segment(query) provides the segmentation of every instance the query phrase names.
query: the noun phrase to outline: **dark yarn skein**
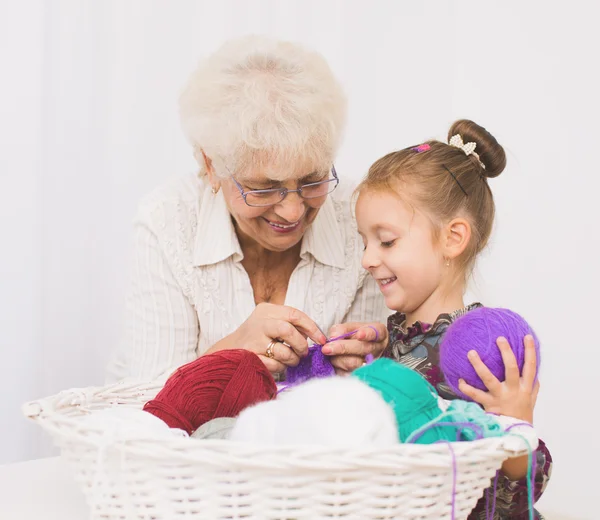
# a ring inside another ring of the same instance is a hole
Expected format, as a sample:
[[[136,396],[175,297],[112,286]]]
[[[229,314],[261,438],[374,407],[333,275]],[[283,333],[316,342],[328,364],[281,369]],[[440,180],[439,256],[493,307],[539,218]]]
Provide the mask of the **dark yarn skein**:
[[[147,403],[143,409],[164,421],[169,427],[182,429],[191,434],[200,426],[216,417],[235,417],[244,409],[259,402],[271,400],[276,396],[277,388],[273,377],[256,355],[248,350],[222,350],[221,351],[201,357],[179,368],[167,381],[164,387],[155,398]]]

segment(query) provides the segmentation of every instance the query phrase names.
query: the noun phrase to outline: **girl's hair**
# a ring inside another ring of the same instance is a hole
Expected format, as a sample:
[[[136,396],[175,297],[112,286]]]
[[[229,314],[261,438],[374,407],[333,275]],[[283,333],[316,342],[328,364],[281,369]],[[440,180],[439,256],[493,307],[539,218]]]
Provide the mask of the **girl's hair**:
[[[190,78],[179,100],[179,110],[183,129],[193,146],[202,149],[213,162],[218,176],[223,177],[254,167],[277,166],[270,176],[282,180],[294,175],[293,166],[299,164],[329,171],[341,140],[346,118],[346,99],[341,86],[323,56],[298,44],[251,35],[229,41],[201,62]]]
[[[471,238],[463,254],[456,259],[458,271],[464,279],[472,270],[476,257],[488,243],[494,221],[495,207],[493,196],[488,184],[488,178],[497,177],[505,169],[506,159],[504,149],[486,129],[469,120],[460,120],[453,123],[448,133],[448,142],[453,136],[460,135],[463,144],[476,143],[475,153],[467,155],[463,149],[435,140],[388,154],[372,164],[366,177],[356,190],[394,191],[406,202],[423,211],[433,222],[434,238],[438,237],[443,224],[459,216],[469,220],[472,229]]]

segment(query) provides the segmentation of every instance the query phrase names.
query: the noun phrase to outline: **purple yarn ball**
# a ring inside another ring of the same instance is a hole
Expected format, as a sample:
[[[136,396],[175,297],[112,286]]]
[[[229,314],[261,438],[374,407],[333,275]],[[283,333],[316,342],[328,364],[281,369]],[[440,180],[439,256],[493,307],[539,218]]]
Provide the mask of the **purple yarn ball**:
[[[329,357],[323,354],[321,345],[314,345],[309,347],[307,356],[300,359],[299,365],[288,367],[286,373],[286,383],[288,386],[295,385],[310,379],[317,377],[327,377],[335,374],[335,370],[331,362]]]
[[[482,307],[473,310],[458,319],[449,326],[442,340],[440,347],[440,367],[449,386],[458,397],[467,400],[472,400],[458,390],[458,382],[460,378],[473,387],[486,391],[487,389],[469,361],[467,355],[470,350],[475,350],[483,362],[500,382],[505,380],[505,370],[500,351],[497,346],[496,341],[498,337],[505,337],[513,350],[521,373],[524,362],[524,337],[529,334],[534,337],[536,356],[536,382],[540,364],[540,348],[538,339],[531,327],[520,315],[507,309]]]

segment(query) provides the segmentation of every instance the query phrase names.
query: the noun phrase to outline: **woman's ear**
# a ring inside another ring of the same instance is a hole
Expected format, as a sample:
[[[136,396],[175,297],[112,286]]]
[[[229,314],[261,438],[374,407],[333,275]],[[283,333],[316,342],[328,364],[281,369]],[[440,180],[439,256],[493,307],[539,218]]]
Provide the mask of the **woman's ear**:
[[[213,188],[213,192],[215,193],[219,190],[220,186],[220,181],[216,175],[211,158],[207,156],[203,149],[194,145],[194,156],[200,167],[203,172],[205,172],[208,177],[208,179]]]
[[[470,223],[465,218],[455,218],[448,223],[444,228],[442,240],[442,245],[444,257],[450,260],[457,258],[463,253],[470,241],[472,232]]]

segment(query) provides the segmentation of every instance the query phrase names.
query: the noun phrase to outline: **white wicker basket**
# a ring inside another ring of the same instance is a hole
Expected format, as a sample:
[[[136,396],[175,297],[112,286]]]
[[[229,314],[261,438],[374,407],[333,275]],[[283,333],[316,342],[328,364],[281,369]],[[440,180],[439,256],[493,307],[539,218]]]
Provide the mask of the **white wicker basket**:
[[[51,434],[63,457],[70,462],[91,508],[91,519],[131,520],[232,519],[318,519],[322,518],[369,519],[466,519],[505,458],[527,453],[527,442],[534,449],[538,444],[532,428],[514,428],[522,435],[448,444],[422,445],[401,444],[390,449],[334,449],[310,446],[266,447],[221,440],[200,440],[189,438],[158,439],[150,433],[144,438],[107,440],[102,431],[76,420],[77,416],[112,406],[141,407],[161,389],[157,384],[121,384],[106,387],[69,390],[25,405],[24,412]],[[453,477],[453,456],[456,461],[456,478]]]

